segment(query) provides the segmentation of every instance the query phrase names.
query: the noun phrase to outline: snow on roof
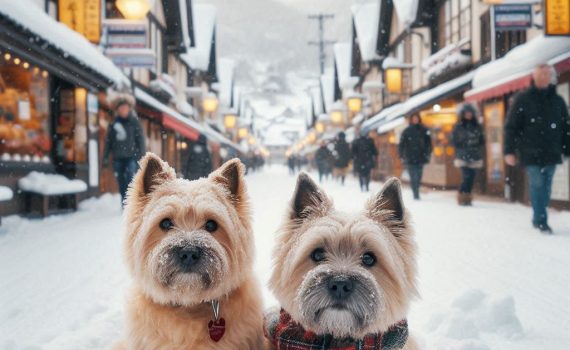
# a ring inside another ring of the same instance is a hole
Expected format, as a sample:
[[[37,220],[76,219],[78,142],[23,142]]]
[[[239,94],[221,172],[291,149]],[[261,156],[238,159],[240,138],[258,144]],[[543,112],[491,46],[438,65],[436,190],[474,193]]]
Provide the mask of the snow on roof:
[[[232,94],[235,62],[233,60],[225,58],[221,58],[218,65],[219,87],[219,99],[221,105],[227,107],[231,107],[232,101]]]
[[[333,48],[334,52],[334,59],[338,74],[339,84],[341,88],[351,88],[354,86],[349,86],[350,79],[351,75],[352,57],[352,47],[351,43],[347,42],[341,43],[335,43]]]
[[[247,152],[247,148],[237,144],[233,142],[217,131],[209,125],[206,124],[204,127],[204,133],[210,138],[218,143],[231,147],[238,151],[242,153],[246,153]]]
[[[194,47],[188,47],[186,53],[179,56],[193,69],[207,72],[210,60],[211,47],[214,37],[214,32],[216,24],[216,10],[215,6],[207,4],[197,4],[193,6],[193,16],[194,34],[195,40]]]
[[[415,20],[417,16],[418,6],[418,0],[396,0],[398,1],[393,1],[395,8],[397,14],[399,19],[405,27],[410,26]]]
[[[191,42],[189,27],[187,12],[192,9],[188,9],[186,5],[187,1],[185,0],[179,0],[179,4],[181,20],[183,38],[183,42],[186,47],[190,47],[191,43]]]
[[[188,116],[192,116],[195,115],[195,111],[192,105],[184,98],[179,98],[176,102],[176,108],[183,114]]]
[[[379,25],[380,11],[380,5],[379,0],[375,0],[370,3],[362,3],[351,6],[352,15],[358,39],[358,43],[363,61],[369,61],[379,57],[376,52]]]
[[[163,112],[183,123],[200,132],[203,132],[203,127],[195,121],[189,118],[184,116],[175,110],[167,106],[150,95],[143,90],[139,88],[135,88],[135,97],[158,110]]]
[[[325,74],[321,76],[320,81],[321,79],[321,85],[324,101],[326,112],[330,111],[334,102],[334,71],[330,70],[325,70]]]
[[[398,103],[391,106],[384,108],[377,114],[371,118],[365,121],[362,126],[362,133],[366,133],[370,130],[377,127],[381,123],[391,114],[399,110],[403,107],[403,103]]]
[[[471,95],[477,92],[502,83],[505,79],[509,80],[515,77],[530,74],[536,65],[546,63],[556,56],[561,55],[570,51],[570,37],[548,37],[541,35],[524,44],[517,46],[509,52],[502,58],[486,64],[477,69],[473,81],[473,90],[469,91],[467,95]]]
[[[84,181],[76,179],[71,180],[62,175],[56,174],[49,174],[33,171],[24,177],[18,180],[18,185],[21,190],[47,195],[68,194],[83,192],[87,190],[87,185]]]
[[[13,191],[8,187],[4,186],[0,186],[0,201],[7,201],[12,199],[13,197]]]
[[[80,34],[74,31],[63,24],[56,21],[28,0],[8,1],[10,0],[0,0],[0,15],[4,16],[19,24],[64,52],[64,55],[70,55],[93,70],[101,74],[106,77],[116,85],[130,86],[130,82],[126,75],[117,67],[92,44]]]
[[[319,87],[314,87],[310,89],[310,94],[311,94],[314,112],[317,116],[324,112],[323,109],[322,98],[321,91]]]
[[[377,132],[378,134],[382,134],[390,131],[404,124],[405,124],[405,118],[401,117],[402,118],[397,118],[391,121],[387,122],[383,124],[378,127]]]

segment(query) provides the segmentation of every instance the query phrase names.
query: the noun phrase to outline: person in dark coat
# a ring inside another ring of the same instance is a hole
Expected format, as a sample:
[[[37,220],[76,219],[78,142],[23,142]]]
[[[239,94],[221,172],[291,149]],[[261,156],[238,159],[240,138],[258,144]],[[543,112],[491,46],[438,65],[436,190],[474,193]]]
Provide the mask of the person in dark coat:
[[[322,141],[318,150],[315,155],[315,159],[318,170],[319,176],[319,181],[322,182],[324,176],[326,178],[330,174],[332,167],[332,161],[333,157],[332,153],[327,146],[326,142]]]
[[[419,191],[423,174],[424,165],[430,161],[432,150],[431,134],[430,130],[423,125],[421,119],[420,115],[416,113],[411,116],[409,120],[409,125],[402,133],[398,149],[400,157],[407,168],[410,176],[410,180],[414,198],[416,200],[420,199]]]
[[[287,162],[290,176],[291,175],[295,175],[297,163],[297,160],[295,154],[290,154],[288,158],[287,157]]]
[[[461,109],[459,113],[459,120],[453,129],[451,142],[455,148],[455,166],[461,169],[462,181],[458,194],[458,204],[468,206],[472,204],[472,190],[477,170],[483,167],[482,153],[485,142],[483,129],[477,119],[476,109],[471,104],[466,104]]]
[[[360,184],[361,191],[368,193],[371,174],[372,169],[375,167],[378,153],[373,140],[367,135],[361,135],[353,141],[351,149],[353,163],[355,171],[358,175]],[[357,135],[361,133],[358,127],[355,131]]]
[[[335,175],[341,179],[341,184],[344,185],[345,179],[348,172],[351,155],[350,147],[346,140],[346,136],[344,132],[339,132],[334,146],[335,154],[334,166],[335,170]]]
[[[210,152],[208,148],[206,135],[200,134],[197,141],[192,144],[189,149],[189,153],[187,163],[185,169],[186,169],[185,174],[187,179],[194,180],[208,176],[212,170],[212,162]]]
[[[515,166],[518,158],[526,170],[529,181],[529,191],[533,212],[532,225],[544,233],[553,233],[548,223],[547,210],[550,202],[552,183],[557,164],[561,163],[563,155],[570,156],[570,120],[567,107],[562,97],[558,95],[552,81],[553,74],[551,66],[544,64],[536,67],[533,73],[533,79],[532,86],[516,96],[508,114],[505,129],[505,163],[510,166]]]
[[[124,203],[128,186],[138,169],[138,161],[145,153],[145,136],[140,123],[133,109],[134,104],[129,98],[119,98],[115,103],[114,109],[116,114],[114,121],[109,125],[105,141],[103,156],[103,167],[109,166],[109,158],[112,154],[112,164],[115,177],[117,180],[122,203]]]

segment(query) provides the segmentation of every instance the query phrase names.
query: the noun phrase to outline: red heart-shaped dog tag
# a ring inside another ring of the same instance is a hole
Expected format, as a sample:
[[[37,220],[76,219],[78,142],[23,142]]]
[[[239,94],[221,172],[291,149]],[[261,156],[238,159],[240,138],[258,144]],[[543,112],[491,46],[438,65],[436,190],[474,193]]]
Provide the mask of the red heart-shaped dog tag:
[[[208,326],[209,333],[210,337],[213,341],[218,342],[223,336],[225,332],[225,320],[224,318],[220,318],[220,319],[216,321],[210,320]]]

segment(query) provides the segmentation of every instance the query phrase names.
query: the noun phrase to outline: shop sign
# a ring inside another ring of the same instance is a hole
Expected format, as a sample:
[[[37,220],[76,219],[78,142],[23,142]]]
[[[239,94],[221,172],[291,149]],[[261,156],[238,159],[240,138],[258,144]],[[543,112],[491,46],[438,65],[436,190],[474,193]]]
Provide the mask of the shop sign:
[[[155,55],[153,51],[149,49],[110,49],[105,51],[106,56],[110,58],[115,65],[121,68],[140,68],[151,69],[155,67]]]
[[[100,39],[101,25],[101,0],[59,0],[58,7],[59,21],[63,23],[86,38],[93,43],[99,43]]]
[[[532,25],[532,8],[530,4],[515,4],[511,5],[494,5],[494,13],[495,27],[496,31],[511,31],[524,30],[530,28]]]
[[[570,36],[570,1],[566,0],[545,0],[545,11],[544,9],[545,17],[545,35],[557,35]]]
[[[147,36],[148,26],[146,21],[139,21],[116,19],[104,20],[104,28],[106,39],[106,48],[124,48],[141,49],[147,47]]]

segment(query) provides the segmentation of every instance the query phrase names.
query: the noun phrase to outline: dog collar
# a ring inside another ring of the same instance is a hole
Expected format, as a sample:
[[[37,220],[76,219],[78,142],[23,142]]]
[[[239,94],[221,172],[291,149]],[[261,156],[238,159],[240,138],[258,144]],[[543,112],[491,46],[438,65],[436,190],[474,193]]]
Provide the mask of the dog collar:
[[[403,348],[407,341],[409,334],[407,320],[403,320],[393,325],[385,332],[367,334],[364,338],[360,339],[346,338],[334,338],[331,334],[322,335],[318,335],[310,331],[305,330],[300,324],[292,320],[291,316],[286,311],[281,310],[278,320],[273,320],[273,324],[266,324],[272,321],[265,318],[266,325],[264,328],[265,335],[277,349],[288,349],[292,348],[300,350],[322,349],[331,350],[358,350],[362,349],[379,350],[398,350]]]
[[[213,320],[210,320],[208,324],[208,330],[211,341],[218,342],[223,336],[225,332],[226,325],[225,323],[225,319],[219,317],[220,313],[220,305],[219,300],[212,300],[210,302],[212,309],[213,316]]]

